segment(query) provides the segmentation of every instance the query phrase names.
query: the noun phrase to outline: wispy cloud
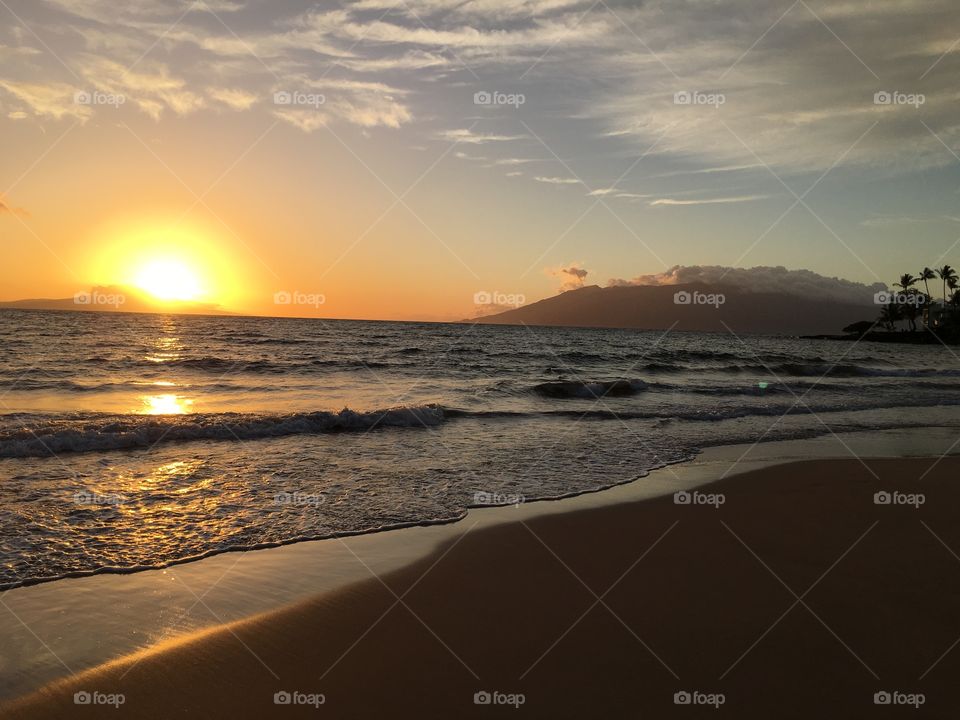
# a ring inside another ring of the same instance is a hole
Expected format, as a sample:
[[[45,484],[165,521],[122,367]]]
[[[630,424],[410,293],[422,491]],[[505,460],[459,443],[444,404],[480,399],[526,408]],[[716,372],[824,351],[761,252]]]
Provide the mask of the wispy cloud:
[[[212,99],[236,111],[248,110],[257,100],[257,95],[241,89],[223,88],[210,88],[207,93]]]
[[[469,129],[444,130],[439,136],[444,140],[470,144],[481,144],[499,142],[507,142],[522,139],[523,135],[502,135],[491,133],[476,133]]]
[[[541,176],[536,176],[534,179],[538,182],[557,185],[572,185],[581,184],[581,181],[575,178],[563,177]]]
[[[741,203],[746,202],[750,202],[767,198],[769,195],[748,195],[740,196],[699,199],[684,199],[662,198],[653,200],[649,203],[651,207],[662,206],[686,206]]]
[[[4,213],[15,215],[22,217],[29,217],[29,213],[23,208],[10,206],[6,201],[5,196],[0,192],[0,214],[6,214]]]

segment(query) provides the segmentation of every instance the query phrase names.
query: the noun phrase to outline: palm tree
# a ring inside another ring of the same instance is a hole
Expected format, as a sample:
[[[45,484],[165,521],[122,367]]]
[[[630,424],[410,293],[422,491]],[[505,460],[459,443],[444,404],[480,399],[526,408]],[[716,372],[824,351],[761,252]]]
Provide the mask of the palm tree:
[[[936,274],[932,268],[924,267],[920,273],[918,279],[924,281],[925,293],[923,314],[924,326],[930,326],[930,315],[932,302],[932,298],[929,291],[928,280],[936,278]]]
[[[924,267],[919,276],[918,280],[922,280],[924,282],[926,294],[929,298],[930,293],[929,292],[928,280],[936,278],[936,273],[932,269],[928,267]]]
[[[905,291],[912,286],[917,282],[919,278],[916,278],[909,273],[907,273],[900,276],[900,282],[895,284],[895,286],[899,287]]]
[[[919,311],[917,300],[922,294],[913,287],[908,290],[897,294],[904,300],[900,310],[902,317],[908,320],[911,331],[916,331],[916,321]]]
[[[955,269],[946,264],[941,267],[936,269],[937,276],[942,280],[943,286],[943,294],[944,302],[946,305],[947,299],[946,290],[949,282],[956,282],[958,277]]]
[[[889,304],[883,307],[880,315],[879,322],[884,326],[886,330],[890,331],[894,330],[896,322],[900,319],[900,306],[891,301]]]

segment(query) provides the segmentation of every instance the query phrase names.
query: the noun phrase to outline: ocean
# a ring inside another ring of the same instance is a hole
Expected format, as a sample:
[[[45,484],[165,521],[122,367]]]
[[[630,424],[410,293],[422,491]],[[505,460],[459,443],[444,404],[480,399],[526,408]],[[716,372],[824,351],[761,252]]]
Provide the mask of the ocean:
[[[823,341],[787,337],[647,331],[296,319],[6,311],[0,318],[0,589],[69,576],[154,568],[230,550],[254,549],[305,540],[456,520],[476,505],[524,503],[593,491],[641,478],[655,468],[690,459],[703,447],[834,434],[842,444],[844,432],[921,426],[960,426],[960,359],[947,347]]]

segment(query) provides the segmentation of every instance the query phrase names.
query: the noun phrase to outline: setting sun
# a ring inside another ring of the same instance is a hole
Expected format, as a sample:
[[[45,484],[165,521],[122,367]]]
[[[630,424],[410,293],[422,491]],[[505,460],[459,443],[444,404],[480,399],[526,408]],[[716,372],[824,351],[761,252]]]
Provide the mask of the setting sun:
[[[133,284],[157,299],[165,301],[190,301],[199,299],[203,294],[203,289],[197,275],[189,265],[182,261],[175,259],[157,259],[146,262],[136,273],[133,279]]]
[[[91,283],[128,294],[125,309],[177,309],[187,311],[202,308],[213,311],[242,308],[253,297],[272,297],[264,290],[255,295],[257,283],[249,277],[243,259],[229,251],[232,245],[220,228],[201,221],[172,217],[169,213],[132,211],[115,217],[91,230],[87,239],[96,250],[88,256],[83,274]]]

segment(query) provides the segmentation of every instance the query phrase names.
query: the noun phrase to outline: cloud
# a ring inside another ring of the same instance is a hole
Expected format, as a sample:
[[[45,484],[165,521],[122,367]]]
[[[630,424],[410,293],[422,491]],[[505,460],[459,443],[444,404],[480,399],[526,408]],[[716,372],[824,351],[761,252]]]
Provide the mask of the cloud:
[[[687,199],[687,200],[668,198],[662,198],[654,200],[649,203],[651,207],[660,206],[688,206],[718,204],[730,204],[755,201],[768,198],[768,195],[748,195],[746,196],[741,196],[699,199]]]
[[[617,192],[614,196],[618,198],[627,199],[633,201],[649,198],[653,196],[649,194],[626,192]]]
[[[439,136],[443,139],[449,141],[470,144],[482,144],[494,142],[504,142],[522,139],[523,136],[511,135],[503,135],[476,133],[469,129],[444,130]]]
[[[130,68],[111,59],[88,54],[78,57],[80,73],[90,85],[84,92],[93,90],[123,99],[123,105],[128,100],[155,120],[159,120],[166,109],[177,115],[187,115],[205,106],[204,98],[189,88],[186,79],[172,74],[168,67],[162,64],[143,65],[144,70]]]
[[[581,267],[582,263],[570,263],[566,267],[546,268],[544,271],[548,276],[557,278],[561,280],[561,285],[558,292],[564,292],[575,289],[582,288],[589,271]]]
[[[89,106],[78,104],[75,100],[75,93],[79,91],[72,85],[61,83],[40,84],[11,81],[0,79],[0,87],[29,109],[34,116],[47,116],[59,119],[69,116],[82,121],[89,117],[91,113]],[[13,112],[23,113],[22,109]]]
[[[325,113],[315,109],[293,109],[281,108],[273,111],[276,117],[305,132],[310,133],[327,125],[329,118]]]
[[[719,169],[767,165],[779,173],[824,171],[835,163],[848,166],[885,166],[892,174],[955,162],[931,131],[953,147],[960,138],[960,129],[955,120],[957,93],[954,81],[957,46],[933,71],[929,70],[960,34],[960,16],[951,0],[891,2],[887,0],[849,0],[840,11],[833,3],[799,3],[787,9],[759,0],[744,0],[738,3],[649,3],[617,11],[627,25],[642,28],[646,48],[630,49],[595,62],[604,66],[609,90],[600,90],[584,113],[602,124],[609,135],[633,140],[643,149],[662,136],[656,152]],[[925,102],[920,107],[909,104],[876,104],[873,97],[880,91],[924,94]],[[675,93],[684,91],[723,95],[723,104],[675,103]]]
[[[257,101],[257,96],[254,94],[241,89],[221,88],[210,88],[208,91],[209,96],[216,101],[221,103],[236,111],[248,110]]]
[[[935,216],[922,217],[906,216],[885,216],[865,219],[859,223],[861,226],[871,228],[880,228],[903,225],[912,225],[947,222],[960,222],[960,218],[947,215],[937,215]]]
[[[554,17],[538,18],[519,27],[509,25],[488,29],[465,23],[443,27],[431,27],[415,20],[405,25],[385,21],[380,18],[367,21],[357,21],[353,15],[346,17],[339,11],[310,14],[302,21],[306,28],[335,35],[353,42],[414,45],[442,50],[458,49],[471,52],[473,59],[489,57],[502,50],[592,45],[605,36],[616,22],[612,17],[597,14],[585,19],[581,13],[568,13]]]
[[[707,285],[723,285],[737,287],[749,292],[768,293],[772,292],[839,302],[870,303],[874,293],[888,288],[882,283],[868,285],[834,277],[826,277],[808,270],[789,270],[784,267],[759,266],[751,268],[735,268],[719,266],[681,266],[677,265],[661,273],[636,277],[630,280],[610,279],[608,286],[639,285],[652,286],[700,283]]]
[[[29,213],[24,208],[14,207],[11,206],[7,203],[4,195],[0,192],[0,215],[5,214],[10,214],[22,217],[29,217]]]
[[[509,157],[507,158],[502,158],[495,160],[493,164],[498,166],[507,165],[520,165],[538,161],[534,159],[524,158],[517,158]]]
[[[312,78],[304,76],[294,76],[287,80],[282,87],[274,87],[274,93],[281,92],[294,96],[300,95],[312,97],[314,105],[300,106],[279,106],[273,113],[307,133],[325,125],[332,119],[341,120],[364,128],[383,127],[396,128],[413,120],[412,112],[398,97],[405,95],[405,91],[379,82],[326,78]],[[275,95],[271,93],[271,102],[275,102]]]
[[[48,118],[85,117],[107,110],[78,108],[70,101],[73,91],[97,89],[128,95],[133,106],[157,119],[168,112],[181,116],[207,109],[270,112],[289,118],[299,116],[250,99],[268,98],[278,78],[301,78],[322,71],[342,87],[329,86],[323,122],[341,122],[365,128],[399,128],[426,117],[450,127],[477,110],[469,101],[479,75],[487,88],[525,93],[528,113],[547,107],[554,116],[591,124],[578,138],[582,157],[600,143],[625,143],[647,150],[657,140],[655,157],[672,161],[658,177],[716,177],[740,171],[786,173],[822,171],[834,165],[884,166],[891,174],[956,162],[947,148],[960,144],[955,81],[960,20],[954,0],[858,0],[779,7],[765,0],[594,3],[580,0],[348,0],[331,9],[233,0],[128,0],[51,0],[26,10],[24,21],[45,38],[70,71],[11,30],[21,48],[0,45],[0,94],[17,104],[3,109]],[[477,144],[518,140],[522,135],[449,130],[439,138]],[[873,103],[878,90],[924,94],[923,106]],[[683,91],[723,95],[723,104],[676,104],[675,93]],[[373,72],[390,84],[359,84]],[[304,115],[294,124],[315,127],[318,117]],[[658,190],[666,202],[682,190]]]
[[[559,185],[564,185],[581,184],[581,181],[575,178],[542,176],[536,176],[534,179],[538,182]]]

